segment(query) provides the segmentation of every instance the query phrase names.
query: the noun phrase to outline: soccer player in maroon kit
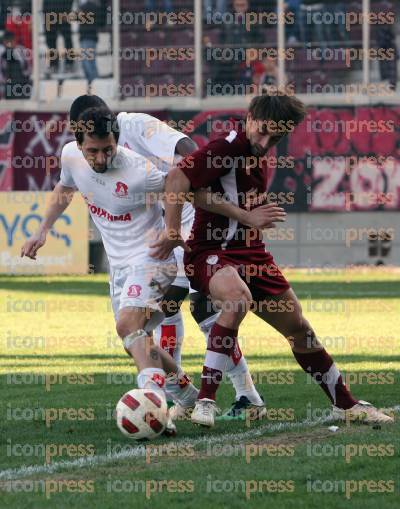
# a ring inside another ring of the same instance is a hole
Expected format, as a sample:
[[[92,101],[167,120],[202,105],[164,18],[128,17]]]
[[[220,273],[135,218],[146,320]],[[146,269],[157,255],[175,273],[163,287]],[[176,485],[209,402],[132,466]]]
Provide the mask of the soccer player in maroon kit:
[[[329,354],[318,340],[311,326],[303,316],[300,304],[294,292],[265,248],[261,231],[253,229],[241,223],[241,217],[249,203],[261,204],[265,201],[267,184],[261,161],[269,149],[303,120],[306,113],[303,103],[293,96],[275,96],[261,95],[252,100],[242,129],[239,122],[228,135],[213,141],[187,158],[169,173],[165,189],[166,194],[165,211],[166,230],[154,246],[154,256],[163,259],[175,245],[179,236],[182,201],[176,198],[192,190],[210,187],[213,193],[220,193],[231,202],[226,204],[226,217],[221,214],[221,207],[215,213],[197,208],[191,238],[187,243],[190,251],[185,253],[185,268],[192,287],[211,297],[221,308],[221,314],[210,332],[202,375],[201,389],[191,417],[193,423],[213,427],[217,408],[215,403],[216,393],[229,358],[235,350],[240,357],[237,339],[240,324],[249,310],[280,332],[288,340],[295,358],[304,371],[310,374],[322,388],[333,405],[333,416],[338,419],[358,419],[367,422],[393,422],[392,418],[366,402],[355,399],[345,385],[340,372]],[[277,221],[284,220],[284,212],[280,212]],[[278,312],[273,312],[273,300]]]

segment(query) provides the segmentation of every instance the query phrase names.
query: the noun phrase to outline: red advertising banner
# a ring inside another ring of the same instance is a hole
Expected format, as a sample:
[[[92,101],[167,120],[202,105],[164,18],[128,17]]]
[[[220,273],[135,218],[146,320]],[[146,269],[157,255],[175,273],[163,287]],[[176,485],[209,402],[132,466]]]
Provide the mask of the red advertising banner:
[[[268,172],[268,190],[278,196],[280,192],[286,193],[290,192],[294,193],[293,205],[284,205],[288,210],[305,211],[396,210],[400,210],[400,107],[380,106],[375,107],[309,108],[307,118],[293,132],[265,157],[265,166]],[[216,135],[220,135],[229,130],[232,117],[243,116],[246,111],[224,111],[188,112],[170,112],[174,119],[186,119],[186,131],[201,147]]]
[[[13,117],[12,113],[6,112],[0,112],[0,191],[11,191],[13,188],[13,177],[12,156],[14,136],[12,129],[12,121]]]
[[[13,127],[15,135],[13,157],[14,181],[14,190],[23,191],[47,191],[52,189],[58,180],[60,168],[59,158],[64,145],[73,139],[73,134],[69,131],[66,113],[15,113],[13,121]]]
[[[277,194],[290,192],[294,194],[293,204],[285,206],[290,211],[400,210],[400,108],[388,106],[371,107],[309,108],[306,120],[266,156],[264,162],[268,178],[268,191]],[[65,113],[36,113],[15,113],[13,118],[14,140],[10,134],[6,139],[8,146],[12,143],[13,190],[51,190],[59,176],[59,158],[63,145],[72,139]],[[213,138],[229,131],[232,117],[244,117],[245,110],[216,110],[212,111],[159,111],[150,113],[187,133],[201,146]],[[7,168],[7,157],[0,151],[0,168]],[[4,126],[6,113],[1,117],[0,132]]]
[[[386,107],[376,107],[338,108],[310,109],[305,122],[289,137],[287,151],[295,160],[294,174],[303,178],[304,191],[308,194],[307,210],[325,211],[372,210],[400,210],[400,108]]]

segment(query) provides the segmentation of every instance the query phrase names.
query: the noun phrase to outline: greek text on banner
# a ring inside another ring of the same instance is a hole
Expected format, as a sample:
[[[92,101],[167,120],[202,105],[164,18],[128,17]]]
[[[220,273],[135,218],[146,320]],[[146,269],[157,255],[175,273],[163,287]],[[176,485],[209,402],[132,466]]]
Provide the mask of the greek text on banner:
[[[7,274],[84,274],[88,272],[88,254],[89,244],[88,237],[89,225],[88,213],[84,202],[77,195],[56,222],[52,229],[48,234],[46,243],[38,252],[36,260],[20,257],[21,248],[24,242],[36,232],[43,218],[44,213],[51,199],[52,193],[48,192],[2,192],[0,203],[0,273]]]

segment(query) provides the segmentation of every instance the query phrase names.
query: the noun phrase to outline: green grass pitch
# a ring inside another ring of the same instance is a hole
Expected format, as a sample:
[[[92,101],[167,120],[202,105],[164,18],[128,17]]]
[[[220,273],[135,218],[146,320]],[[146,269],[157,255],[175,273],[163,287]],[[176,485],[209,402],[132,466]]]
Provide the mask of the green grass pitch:
[[[1,506],[12,508],[130,507],[141,508],[198,508],[220,506],[232,508],[335,508],[339,507],[388,509],[395,506],[399,490],[399,378],[400,272],[396,269],[365,269],[326,271],[290,270],[284,271],[301,300],[305,314],[345,375],[355,395],[380,407],[394,408],[396,424],[376,429],[371,426],[340,424],[336,433],[330,430],[328,401],[318,386],[310,382],[294,360],[285,340],[253,315],[247,316],[240,331],[241,345],[260,392],[264,395],[269,411],[268,418],[258,423],[218,423],[214,429],[208,431],[185,422],[178,423],[178,436],[172,441],[158,440],[145,446],[128,440],[117,429],[112,414],[115,404],[123,393],[135,386],[135,370],[116,337],[105,275],[82,277],[0,277],[1,383],[1,453],[0,480]],[[183,350],[183,366],[198,384],[205,348],[204,339],[190,315],[187,302],[183,306],[186,334]],[[233,400],[232,386],[225,380],[218,394],[218,405],[225,410]]]

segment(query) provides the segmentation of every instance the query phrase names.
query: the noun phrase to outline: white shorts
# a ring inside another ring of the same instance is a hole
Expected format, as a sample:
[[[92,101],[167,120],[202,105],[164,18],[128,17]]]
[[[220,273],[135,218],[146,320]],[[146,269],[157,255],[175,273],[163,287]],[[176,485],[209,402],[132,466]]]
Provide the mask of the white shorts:
[[[119,311],[126,307],[148,308],[154,311],[151,321],[154,328],[154,323],[163,321],[164,316],[160,307],[160,303],[168,289],[176,277],[177,269],[174,256],[171,256],[167,261],[161,261],[148,257],[140,262],[124,267],[113,269],[110,275],[110,294],[115,320],[117,320]],[[145,330],[149,330],[147,325]]]

